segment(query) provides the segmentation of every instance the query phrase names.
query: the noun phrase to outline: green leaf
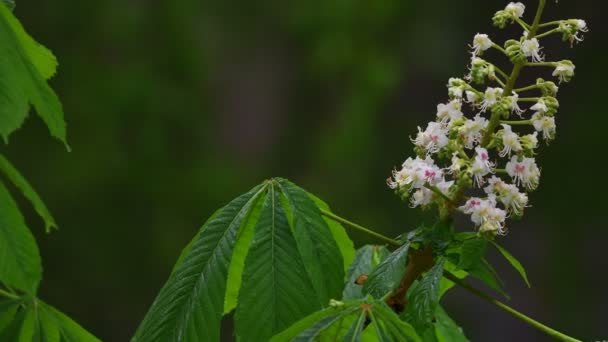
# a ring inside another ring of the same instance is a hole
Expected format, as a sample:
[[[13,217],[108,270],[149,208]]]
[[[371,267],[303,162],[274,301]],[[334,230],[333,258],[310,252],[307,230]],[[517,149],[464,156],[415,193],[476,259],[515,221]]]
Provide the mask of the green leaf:
[[[492,243],[507,260],[514,267],[524,280],[528,287],[531,287],[525,270],[523,266],[514,256],[501,246],[496,243],[497,242],[492,241]]]
[[[342,296],[343,300],[348,300],[364,298],[365,296],[362,291],[363,286],[356,283],[357,279],[362,275],[368,276],[378,264],[388,256],[390,252],[385,246],[369,245],[365,245],[357,250],[353,261],[347,270],[346,281]]]
[[[13,0],[2,0],[2,1],[11,11],[14,10],[15,6],[15,1]]]
[[[409,243],[405,243],[387,257],[372,271],[363,287],[363,293],[370,294],[375,298],[379,299],[396,288],[399,284],[405,272],[409,246]]]
[[[366,312],[361,311],[356,319],[351,322],[351,325],[344,336],[343,341],[348,342],[357,342],[361,341],[365,320],[367,316]]]
[[[47,49],[33,40],[26,32],[7,6],[3,4],[0,8],[0,41],[4,42],[0,46],[0,56],[3,61],[0,65],[0,134],[7,143],[10,134],[21,126],[28,113],[30,102],[38,114],[48,127],[51,135],[63,142],[69,150],[66,140],[66,127],[63,116],[63,109],[57,96],[45,81],[55,73],[57,62],[52,53]]]
[[[469,239],[464,241],[461,247],[460,259],[458,264],[459,268],[466,270],[472,267],[479,262],[484,255],[486,250],[487,244],[486,240],[479,238]]]
[[[361,302],[352,302],[340,307],[329,307],[315,312],[299,320],[286,329],[272,337],[269,341],[274,342],[283,342],[292,341],[297,336],[310,327],[314,325],[318,322],[324,320],[329,317],[340,315],[345,312],[349,313],[353,312],[353,308],[356,309],[356,307]]]
[[[236,307],[239,293],[242,283],[242,276],[245,265],[245,260],[249,251],[254,234],[254,229],[259,219],[264,202],[264,197],[260,196],[252,206],[244,222],[242,227],[239,231],[230,263],[228,275],[224,307],[224,315],[230,312]]]
[[[321,305],[326,305],[330,299],[340,298],[345,278],[344,263],[340,249],[326,222],[321,215],[320,209],[306,191],[283,179],[277,179],[278,185],[288,201],[293,224],[292,228],[294,237],[305,268],[312,282]]]
[[[468,271],[471,275],[480,280],[492,289],[498,292],[507,298],[510,298],[508,294],[504,290],[502,285],[502,281],[498,276],[496,272],[491,266],[485,259],[481,259],[480,261],[471,267]]]
[[[31,203],[38,214],[44,221],[45,225],[45,230],[48,234],[53,228],[57,230],[57,224],[44,203],[28,182],[19,172],[4,156],[0,155],[0,169],[6,176],[22,193]]]
[[[443,273],[445,259],[441,259],[418,281],[410,288],[407,295],[408,300],[403,316],[407,322],[409,322],[420,332],[424,331],[432,321],[435,310],[438,304],[439,297],[440,283]]]
[[[285,212],[280,202],[278,189],[272,184],[265,200],[254,235],[250,250],[245,261],[245,268],[235,316],[235,330],[239,339],[250,341],[264,341],[286,328],[301,318],[321,308],[322,305],[304,266],[305,262],[294,237]],[[342,269],[341,261],[337,268]]]
[[[42,270],[40,255],[34,237],[26,225],[24,219],[15,202],[6,188],[0,181],[0,280],[9,286],[14,287],[32,294],[36,293],[41,278]]]
[[[94,336],[70,318],[55,308],[41,301],[37,301],[40,305],[39,316],[43,318],[43,325],[47,335],[54,334],[54,329],[58,330],[61,341],[72,342],[89,342],[101,341]],[[50,341],[55,341],[52,339],[47,339]]]
[[[458,268],[458,267],[448,260],[446,260],[444,266],[444,270],[451,273],[459,279],[465,278],[469,274],[467,272]],[[440,282],[439,297],[440,300],[446,292],[456,285],[455,283],[448,279],[442,276],[442,278]]]
[[[352,241],[347,234],[343,226],[339,223],[327,217],[323,216],[324,221],[326,222],[329,227],[330,231],[340,250],[344,263],[344,270],[346,271],[351,264],[355,256],[355,250],[354,245]],[[310,198],[312,198],[315,203],[319,208],[319,209],[331,212],[330,206],[312,193],[307,193]]]
[[[396,341],[410,341],[417,342],[422,341],[421,339],[412,325],[406,322],[401,320],[397,314],[384,303],[380,303],[374,307],[374,312],[377,319],[381,319],[386,327],[394,337]]]
[[[199,340],[212,341],[219,341],[220,320],[223,312],[228,268],[238,232],[252,205],[268,186],[266,184],[255,188],[231,202],[211,220],[202,227],[193,243],[160,292],[134,336],[133,341],[195,341]]]
[[[59,342],[63,341],[68,342],[96,342],[100,340],[95,337],[64,314],[49,305],[38,299],[30,297],[25,297],[14,301],[16,305],[8,324],[4,329],[0,326],[0,340],[5,341],[16,341],[25,342],[38,341]],[[2,312],[2,304],[0,304],[0,315]]]
[[[467,342],[469,341],[464,334],[462,328],[457,325],[448,315],[442,307],[438,305],[435,312],[436,323],[435,324],[435,332],[438,342]]]

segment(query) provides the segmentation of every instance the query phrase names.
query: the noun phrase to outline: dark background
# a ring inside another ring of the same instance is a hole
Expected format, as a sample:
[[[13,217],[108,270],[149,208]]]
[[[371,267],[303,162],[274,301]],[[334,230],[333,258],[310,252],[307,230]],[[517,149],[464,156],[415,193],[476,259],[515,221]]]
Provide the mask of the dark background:
[[[16,14],[34,37],[53,50],[61,62],[58,75],[51,82],[64,103],[71,153],[50,138],[40,119],[31,117],[3,149],[41,194],[60,224],[60,231],[47,236],[36,229],[45,268],[41,297],[65,311],[103,340],[124,341],[130,337],[168,275],[177,256],[205,219],[218,207],[270,176],[285,176],[329,202],[337,213],[393,236],[415,227],[425,215],[399,201],[384,184],[392,168],[414,153],[408,138],[435,116],[435,104],[446,99],[445,83],[450,76],[464,76],[468,59],[467,46],[476,32],[487,32],[494,38],[521,33],[521,28],[512,25],[503,34],[491,26],[490,17],[508,1],[408,1],[402,0],[344,1],[339,0],[277,1],[49,0],[17,3]],[[556,328],[584,340],[607,339],[608,297],[605,291],[608,183],[604,178],[607,161],[606,64],[606,13],[591,1],[548,1],[545,19],[586,18],[591,30],[583,43],[571,49],[556,36],[541,40],[550,59],[572,58],[577,66],[574,82],[562,86],[559,95],[558,140],[541,149],[542,182],[523,221],[511,222],[509,235],[499,241],[526,265],[533,287],[528,289],[504,260],[491,253],[512,297],[509,304]],[[544,335],[458,288],[446,296],[445,305],[473,341],[548,340]],[[40,228],[41,222],[25,204],[31,227]],[[537,4],[529,1],[526,18],[529,22]],[[359,246],[367,237],[352,233]],[[488,59],[505,61],[494,52]],[[473,229],[468,223],[459,229]]]

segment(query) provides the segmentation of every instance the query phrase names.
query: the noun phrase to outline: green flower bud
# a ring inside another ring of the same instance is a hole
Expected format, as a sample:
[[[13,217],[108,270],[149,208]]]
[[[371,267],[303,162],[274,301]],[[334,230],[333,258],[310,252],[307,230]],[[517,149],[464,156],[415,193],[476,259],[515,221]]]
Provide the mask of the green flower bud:
[[[533,157],[535,154],[535,150],[538,146],[538,137],[537,139],[538,132],[534,132],[533,134],[523,135],[525,136],[520,137],[520,142],[522,146],[524,154],[527,157]]]
[[[504,29],[508,23],[512,20],[512,14],[504,10],[498,10],[494,15],[492,19],[493,25],[501,29]]]
[[[506,41],[504,46],[508,57],[514,63],[523,63],[527,61],[527,59],[523,51],[522,52],[521,44],[519,41],[510,39]]]
[[[555,97],[557,94],[559,88],[558,87],[554,82],[550,81],[546,81],[542,78],[538,78],[536,82],[536,84],[539,88],[543,96],[550,96]]]
[[[512,105],[512,97],[508,96],[510,97],[503,97],[499,99],[497,103],[494,104],[491,108],[491,112],[493,115],[496,114],[501,116],[502,118],[507,119],[509,116],[511,111]]]
[[[554,97],[548,96],[544,96],[546,97],[542,97],[542,99],[547,107],[548,111],[547,109],[546,115],[549,116],[554,116],[557,112],[559,107],[559,103],[557,99]]]

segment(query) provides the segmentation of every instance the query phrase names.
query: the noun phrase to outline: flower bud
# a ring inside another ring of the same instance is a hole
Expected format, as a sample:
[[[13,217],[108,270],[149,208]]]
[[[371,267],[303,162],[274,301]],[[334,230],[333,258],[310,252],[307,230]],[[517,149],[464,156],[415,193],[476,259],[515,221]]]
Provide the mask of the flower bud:
[[[506,41],[504,46],[508,57],[514,63],[524,63],[528,60],[522,49],[522,45],[519,41],[511,39]]]
[[[557,94],[559,88],[558,87],[554,82],[550,81],[546,81],[542,78],[538,78],[536,82],[536,84],[539,88],[543,96],[550,96],[555,97]]]
[[[588,32],[588,28],[586,22],[580,19],[570,19],[568,20],[561,21],[558,27],[558,32],[561,32],[563,41],[570,41],[571,45],[575,42],[579,42],[583,40],[583,38],[580,32]]]
[[[537,136],[538,134],[539,133],[535,132],[532,134],[528,134],[521,137],[520,140],[521,145],[526,156],[531,157],[535,155],[535,154],[534,150],[538,147],[538,140]]]
[[[542,97],[542,99],[547,108],[546,115],[550,116],[554,116],[557,112],[559,107],[559,103],[558,101],[555,97],[549,96],[544,96],[546,97]]]

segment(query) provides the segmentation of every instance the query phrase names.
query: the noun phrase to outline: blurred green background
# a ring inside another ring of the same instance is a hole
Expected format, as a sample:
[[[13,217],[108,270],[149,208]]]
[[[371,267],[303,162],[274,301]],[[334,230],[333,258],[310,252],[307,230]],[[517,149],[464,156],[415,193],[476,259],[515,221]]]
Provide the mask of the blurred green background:
[[[214,210],[269,176],[285,176],[329,202],[336,213],[394,236],[410,229],[429,216],[400,202],[384,184],[392,168],[412,154],[409,136],[434,117],[436,103],[446,100],[446,79],[466,74],[467,46],[475,32],[486,32],[497,38],[522,32],[514,26],[499,34],[489,20],[507,1],[409,1],[403,0],[345,1],[340,0],[278,1],[43,0],[34,2],[18,1],[15,13],[36,39],[52,49],[60,61],[59,73],[51,82],[64,103],[72,153],[50,138],[40,119],[32,117],[3,150],[43,196],[60,225],[60,231],[50,235],[38,234],[45,270],[41,297],[69,314],[106,341],[127,341],[167,277],[182,248]],[[577,66],[575,80],[560,89],[561,110],[558,116],[558,140],[541,150],[542,182],[523,221],[511,222],[509,235],[500,241],[526,265],[533,287],[528,289],[504,260],[491,253],[512,297],[511,305],[546,323],[585,340],[608,338],[608,297],[606,293],[607,183],[602,177],[608,164],[606,136],[606,21],[597,1],[549,1],[545,18],[585,18],[591,29],[584,42],[572,50],[557,37],[542,39],[549,59],[572,58]],[[542,341],[548,338],[458,288],[446,296],[446,305],[473,341]],[[42,225],[24,202],[31,226]],[[352,234],[358,245],[367,241],[364,236]],[[537,1],[528,2],[528,21]],[[460,229],[472,229],[465,220]],[[496,53],[491,59],[504,62]]]

